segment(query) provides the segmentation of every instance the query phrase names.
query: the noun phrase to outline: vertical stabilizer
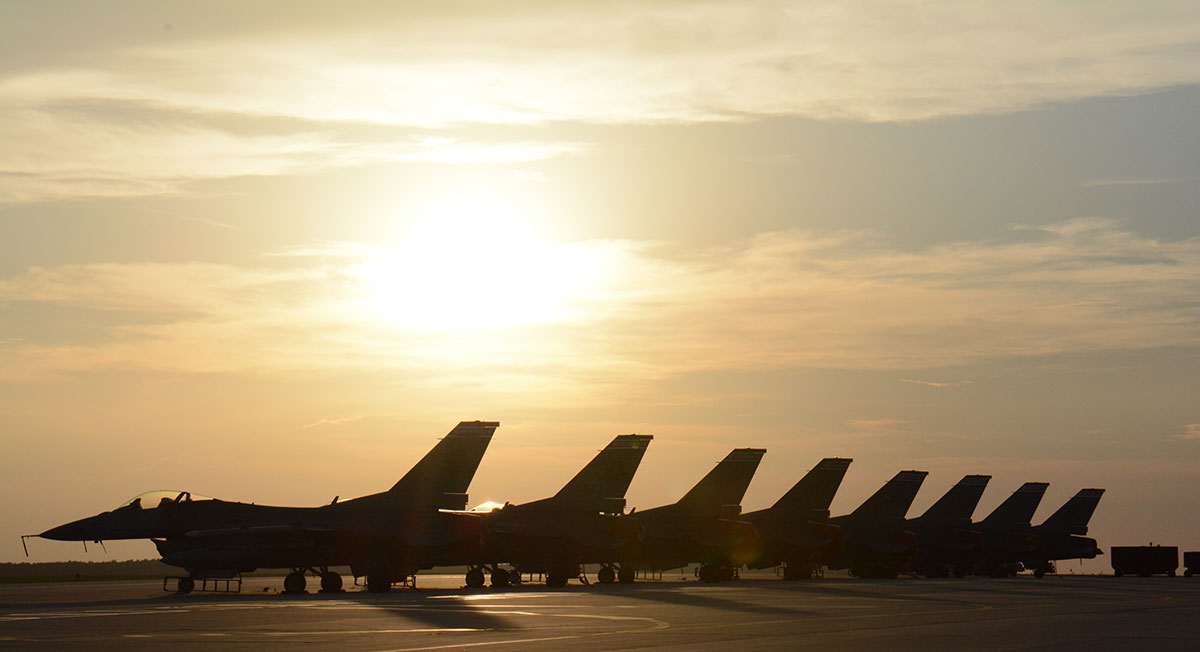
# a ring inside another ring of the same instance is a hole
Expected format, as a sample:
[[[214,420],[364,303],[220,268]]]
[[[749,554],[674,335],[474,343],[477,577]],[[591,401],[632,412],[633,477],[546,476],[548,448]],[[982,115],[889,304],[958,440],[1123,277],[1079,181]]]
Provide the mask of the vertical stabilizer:
[[[900,472],[849,515],[854,519],[866,519],[887,521],[904,519],[907,512],[927,475],[927,471],[916,471],[911,470]]]
[[[443,438],[406,474],[387,493],[416,504],[447,509],[466,509],[467,490],[499,422],[471,421],[462,422]]]
[[[618,436],[604,449],[600,452],[553,497],[555,501],[575,503],[582,509],[596,509],[600,511],[616,513],[622,511],[625,503],[624,496],[653,436],[647,435],[628,434]]]
[[[740,503],[762,458],[766,449],[748,448],[740,448],[732,451],[676,503],[687,509],[697,511],[729,511],[736,515],[740,510]]]
[[[924,523],[951,523],[965,521],[969,523],[971,517],[991,477],[987,475],[967,475],[922,514],[920,520]]]
[[[1046,482],[1026,482],[980,523],[995,527],[1027,528],[1048,486]]]
[[[1066,534],[1086,535],[1088,530],[1087,526],[1105,489],[1088,488],[1082,489],[1042,523],[1038,528]]]
[[[793,513],[808,518],[814,515],[824,518],[828,516],[829,507],[839,487],[850,464],[853,460],[849,458],[824,458],[774,504],[771,509]]]

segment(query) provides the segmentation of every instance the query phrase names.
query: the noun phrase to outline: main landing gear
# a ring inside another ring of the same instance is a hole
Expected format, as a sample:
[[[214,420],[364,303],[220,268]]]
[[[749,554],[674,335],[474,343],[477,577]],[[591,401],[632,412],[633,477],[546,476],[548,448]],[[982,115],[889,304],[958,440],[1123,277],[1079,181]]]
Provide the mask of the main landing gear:
[[[558,567],[549,569],[545,576],[545,583],[547,587],[556,588],[565,587],[571,577],[578,577],[586,586],[587,582],[586,578],[582,573],[580,567],[576,565],[572,567]]]
[[[307,583],[305,574],[309,573],[320,578],[321,593],[334,593],[342,591],[343,583],[342,577],[339,573],[329,570],[326,566],[319,569],[313,568],[296,568],[284,578],[284,592],[290,594],[300,594],[305,592]]]
[[[480,588],[484,586],[486,579],[490,579],[490,583],[493,588],[503,588],[521,584],[521,574],[518,570],[504,568],[497,565],[489,567],[481,566],[471,567],[466,574],[465,579],[468,588]]]

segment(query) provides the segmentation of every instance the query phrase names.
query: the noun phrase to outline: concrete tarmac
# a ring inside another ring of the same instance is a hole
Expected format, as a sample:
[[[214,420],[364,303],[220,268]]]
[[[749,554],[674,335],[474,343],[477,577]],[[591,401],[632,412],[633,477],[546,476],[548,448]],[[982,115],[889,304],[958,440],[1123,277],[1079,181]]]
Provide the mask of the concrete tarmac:
[[[677,578],[629,585],[583,586],[576,583],[559,590],[534,584],[503,590],[461,588],[461,576],[420,576],[422,590],[401,589],[374,595],[354,586],[339,594],[279,595],[280,578],[251,578],[238,594],[196,593],[185,595],[165,594],[157,581],[47,583],[0,585],[0,648],[242,649],[304,646],[353,650],[529,649],[552,650],[659,648],[735,651],[766,649],[983,649],[1200,650],[1200,579],[1081,577],[860,580],[845,578],[786,582],[765,576],[711,585]]]

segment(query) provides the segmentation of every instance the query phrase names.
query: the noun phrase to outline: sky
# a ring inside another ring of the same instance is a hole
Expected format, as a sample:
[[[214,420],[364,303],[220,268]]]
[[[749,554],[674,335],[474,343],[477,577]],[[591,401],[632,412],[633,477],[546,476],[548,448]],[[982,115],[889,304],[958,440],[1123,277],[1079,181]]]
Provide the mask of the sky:
[[[1103,547],[1153,542],[1200,548],[1200,18],[1200,2],[1047,2],[4,2],[0,10],[0,473],[0,561],[25,561],[18,537],[112,507],[145,490],[170,488],[263,504],[312,505],[386,489],[460,419],[502,422],[471,488],[471,502],[532,500],[552,494],[617,433],[656,435],[627,498],[642,509],[674,501],[734,446],[769,449],[742,506],[768,506],[823,456],[854,457],[832,512],[846,514],[901,468],[931,472],[909,515],[917,515],[966,473],[994,476],[976,514],[980,518],[1026,480],[1051,483],[1035,523],[1084,486],[1107,489],[1090,528]],[[110,542],[105,550],[33,540],[31,561],[153,557],[149,542]],[[1063,569],[1104,571],[1106,558]]]

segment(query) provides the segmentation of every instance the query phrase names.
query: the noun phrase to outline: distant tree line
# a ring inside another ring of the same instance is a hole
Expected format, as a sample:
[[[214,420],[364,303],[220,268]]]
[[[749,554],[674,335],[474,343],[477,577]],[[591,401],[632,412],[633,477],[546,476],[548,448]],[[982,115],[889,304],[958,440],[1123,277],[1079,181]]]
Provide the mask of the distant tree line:
[[[91,562],[81,561],[38,563],[0,563],[0,582],[57,581],[127,579],[161,577],[173,574],[178,574],[178,570],[164,564],[160,560],[141,560]]]

